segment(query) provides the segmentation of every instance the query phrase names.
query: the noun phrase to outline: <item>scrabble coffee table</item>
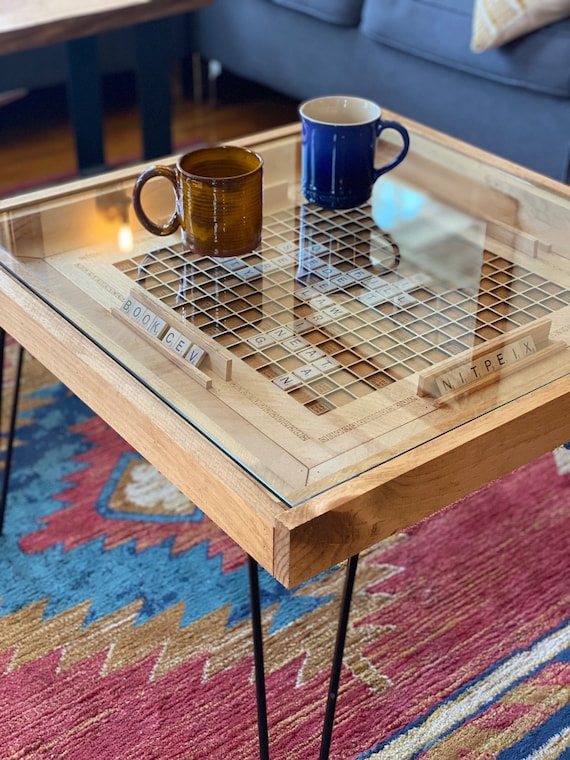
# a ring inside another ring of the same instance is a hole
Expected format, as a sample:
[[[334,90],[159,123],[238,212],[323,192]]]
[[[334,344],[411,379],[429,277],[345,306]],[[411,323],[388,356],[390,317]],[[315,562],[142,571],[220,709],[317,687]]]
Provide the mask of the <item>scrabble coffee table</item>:
[[[568,439],[570,397],[570,189],[406,121],[412,140],[407,160],[377,183],[369,206],[336,213],[305,204],[299,193],[299,125],[240,140],[260,151],[265,159],[263,245],[242,258],[200,258],[185,249],[180,237],[152,237],[135,221],[129,201],[138,168],[119,171],[0,203],[0,324],[230,535],[249,555],[261,757],[269,757],[265,700],[257,562],[289,588],[348,559],[320,758],[328,756],[352,587],[359,552]],[[158,179],[146,187],[145,206],[164,218],[171,214],[172,190]],[[383,154],[397,147],[386,142]]]

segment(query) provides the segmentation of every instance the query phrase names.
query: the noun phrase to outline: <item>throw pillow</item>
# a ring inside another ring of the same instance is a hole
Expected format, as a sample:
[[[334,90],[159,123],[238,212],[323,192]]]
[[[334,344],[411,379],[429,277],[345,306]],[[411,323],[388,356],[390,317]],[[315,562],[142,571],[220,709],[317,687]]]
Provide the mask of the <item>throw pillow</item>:
[[[473,16],[471,48],[474,52],[482,52],[488,49],[498,47],[516,38],[566,17],[570,15],[570,0],[475,0]]]

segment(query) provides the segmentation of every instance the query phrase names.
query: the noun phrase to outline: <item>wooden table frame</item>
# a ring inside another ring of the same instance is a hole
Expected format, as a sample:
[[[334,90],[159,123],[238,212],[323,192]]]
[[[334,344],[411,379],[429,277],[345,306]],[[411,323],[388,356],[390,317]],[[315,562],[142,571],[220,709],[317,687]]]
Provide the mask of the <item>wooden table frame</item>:
[[[248,553],[286,587],[291,588],[401,530],[567,440],[570,405],[570,378],[564,377],[515,400],[322,493],[291,509],[158,398],[155,394],[8,273],[0,269],[0,325],[59,378],[184,493],[202,507],[206,513]],[[563,185],[494,158],[495,163],[546,188],[560,190]],[[297,125],[239,141],[249,145],[296,132]],[[64,194],[71,194],[91,184],[109,182],[108,174],[66,185]],[[44,197],[40,191],[9,202],[21,206]],[[431,136],[438,133],[411,122],[414,131]],[[133,175],[133,168],[112,174],[119,179]],[[469,148],[471,155],[489,160],[486,153]],[[446,144],[466,148],[450,138],[438,137]],[[192,482],[184,477],[192,461]],[[100,388],[107,387],[111,391],[101,395]]]
[[[344,483],[290,510],[224,454],[119,365],[5,272],[0,270],[0,316],[3,328],[122,436],[179,489],[203,507],[207,514],[281,583],[291,588],[421,519],[564,442],[567,438],[570,415],[570,381],[564,377],[487,415],[378,467],[357,479]],[[184,475],[191,460],[193,479],[189,486]],[[102,395],[101,387],[111,390]]]
[[[194,502],[249,555],[257,684],[261,758],[269,758],[264,683],[259,594],[255,581],[258,563],[289,588],[348,559],[345,594],[342,602],[320,758],[327,758],[352,589],[358,554],[386,537],[413,524],[450,503],[567,441],[570,410],[570,377],[562,377],[458,427],[315,496],[291,509],[162,401],[149,388],[5,269],[0,267],[0,325],[164,475]],[[561,191],[570,200],[570,189],[494,158],[494,162],[543,188]],[[299,130],[296,125],[241,141],[256,145]],[[11,207],[22,207],[43,197],[41,192],[10,201]],[[70,184],[63,192],[72,193],[86,187],[85,181]],[[485,153],[463,147],[474,157],[489,160]],[[432,131],[413,124],[418,133],[433,137]],[[131,176],[134,169],[113,173],[116,178]],[[460,147],[454,140],[438,137],[445,144]],[[107,176],[90,182],[108,182]]]

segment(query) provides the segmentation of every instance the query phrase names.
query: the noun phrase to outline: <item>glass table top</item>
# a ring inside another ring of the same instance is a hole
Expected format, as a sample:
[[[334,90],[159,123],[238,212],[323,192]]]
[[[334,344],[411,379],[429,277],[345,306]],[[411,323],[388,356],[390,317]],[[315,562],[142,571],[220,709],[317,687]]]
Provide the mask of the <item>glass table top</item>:
[[[287,505],[300,503],[568,374],[570,367],[567,345],[570,333],[570,195],[563,186],[524,174],[519,177],[431,135],[412,132],[411,149],[402,165],[377,181],[369,205],[346,211],[328,211],[305,203],[299,192],[299,130],[292,129],[246,141],[264,156],[264,230],[261,248],[241,258],[200,258],[187,251],[178,233],[163,239],[148,234],[135,220],[130,201],[137,168],[6,201],[0,205],[0,264],[61,314]],[[173,208],[172,187],[158,178],[145,187],[145,205],[167,220]]]

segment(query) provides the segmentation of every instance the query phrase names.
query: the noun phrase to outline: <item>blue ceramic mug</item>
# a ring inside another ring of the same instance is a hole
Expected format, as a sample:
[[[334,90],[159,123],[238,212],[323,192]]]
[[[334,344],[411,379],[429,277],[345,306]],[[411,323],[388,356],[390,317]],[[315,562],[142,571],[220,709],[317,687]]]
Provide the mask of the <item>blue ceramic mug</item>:
[[[325,208],[336,209],[354,208],[368,201],[375,181],[383,174],[397,166],[406,156],[409,146],[409,136],[405,127],[398,122],[381,118],[381,109],[376,103],[359,97],[337,96],[327,96],[305,101],[299,108],[302,127],[301,166],[301,190],[307,201]],[[398,156],[391,162],[381,167],[375,167],[375,152],[378,139],[384,129],[397,130],[404,144]]]

